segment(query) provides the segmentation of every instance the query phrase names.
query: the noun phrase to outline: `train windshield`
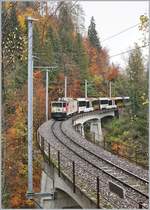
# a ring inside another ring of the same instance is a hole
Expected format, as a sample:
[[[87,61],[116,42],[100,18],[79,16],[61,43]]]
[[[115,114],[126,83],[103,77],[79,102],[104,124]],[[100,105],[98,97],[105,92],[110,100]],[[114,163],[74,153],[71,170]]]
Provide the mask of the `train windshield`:
[[[53,105],[51,106],[56,107],[62,107],[63,103],[58,102],[57,104],[56,102],[51,104]]]
[[[63,103],[63,107],[66,107],[67,104],[65,103]]]
[[[79,101],[78,103],[80,107],[86,106],[86,101]]]

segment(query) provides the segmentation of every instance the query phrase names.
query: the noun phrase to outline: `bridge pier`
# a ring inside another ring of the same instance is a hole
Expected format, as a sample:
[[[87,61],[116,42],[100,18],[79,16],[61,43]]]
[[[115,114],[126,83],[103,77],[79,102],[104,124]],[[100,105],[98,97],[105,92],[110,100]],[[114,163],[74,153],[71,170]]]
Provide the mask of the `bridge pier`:
[[[80,133],[83,137],[85,137],[84,128],[84,123],[89,122],[90,126],[90,131],[92,135],[93,133],[93,138],[95,142],[99,142],[101,145],[104,140],[102,132],[101,121],[103,118],[108,117],[119,117],[119,115],[118,110],[109,110],[102,112],[98,111],[93,113],[94,114],[88,113],[88,114],[81,117],[82,118],[77,118],[77,119],[73,121],[73,126],[75,126],[76,131]]]
[[[96,208],[96,204],[92,202],[76,187],[76,191],[74,194],[73,190],[73,186],[72,183],[61,174],[61,176],[59,177],[57,169],[51,164],[50,165],[45,162],[43,164],[43,170],[41,180],[41,191],[50,193],[54,192],[54,199],[51,200],[47,197],[41,198],[41,206],[45,209],[57,209],[72,208],[76,209],[87,208]]]
[[[76,130],[84,137],[85,137],[84,126],[82,122],[80,125],[79,123],[76,127]]]
[[[96,120],[98,121],[91,122],[90,125],[90,131],[92,135],[93,133],[93,137],[95,141],[95,142],[99,142],[99,143],[103,142],[103,137],[101,125],[101,120]]]

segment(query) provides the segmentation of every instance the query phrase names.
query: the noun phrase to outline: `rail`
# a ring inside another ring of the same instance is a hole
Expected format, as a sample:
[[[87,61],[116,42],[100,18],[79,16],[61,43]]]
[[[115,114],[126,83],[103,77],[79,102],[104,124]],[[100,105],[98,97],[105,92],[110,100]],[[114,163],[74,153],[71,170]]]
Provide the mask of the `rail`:
[[[44,158],[48,163],[48,164],[52,164],[57,168],[58,172],[58,176],[62,176],[60,175],[62,174],[72,182],[72,189],[75,194],[76,192],[76,187],[77,187],[97,205],[97,208],[100,208],[100,202],[103,206],[103,208],[114,207],[118,208],[121,206],[117,206],[115,202],[110,198],[110,192],[105,192],[101,193],[102,189],[102,186],[100,186],[100,183],[105,181],[98,176],[86,170],[78,163],[72,160],[56,148],[50,144],[47,140],[42,137],[38,131],[37,134],[37,141]],[[130,198],[132,200],[133,206],[129,206],[131,207],[135,208],[144,208],[145,206],[140,202],[138,202]],[[85,178],[90,176],[93,184],[89,183],[89,180]],[[101,195],[105,194],[105,197]],[[84,173],[84,178],[82,175]]]

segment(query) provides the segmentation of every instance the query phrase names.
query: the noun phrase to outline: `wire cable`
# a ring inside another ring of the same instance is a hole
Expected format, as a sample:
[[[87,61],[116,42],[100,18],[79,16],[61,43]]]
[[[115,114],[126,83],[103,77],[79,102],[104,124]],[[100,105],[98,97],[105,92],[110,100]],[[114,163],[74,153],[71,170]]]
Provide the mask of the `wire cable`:
[[[134,50],[135,49],[130,49],[132,50],[128,50],[114,55],[108,57],[110,58],[124,54],[130,52]],[[143,46],[138,47],[138,49],[148,47],[150,45],[148,44]]]
[[[138,26],[139,24],[140,23],[136,24],[121,31],[109,37],[107,37],[107,38],[102,40],[101,42],[104,42],[109,40],[119,35],[132,29]]]

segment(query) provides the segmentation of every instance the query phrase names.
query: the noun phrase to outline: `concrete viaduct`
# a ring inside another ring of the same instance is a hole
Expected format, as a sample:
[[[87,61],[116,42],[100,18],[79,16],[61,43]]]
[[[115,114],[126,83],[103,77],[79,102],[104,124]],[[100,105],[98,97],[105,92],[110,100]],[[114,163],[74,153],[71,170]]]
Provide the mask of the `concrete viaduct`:
[[[100,208],[99,204],[95,199],[88,196],[84,190],[85,189],[80,189],[79,187],[74,185],[74,176],[70,179],[69,175],[68,177],[59,171],[59,172],[54,159],[54,161],[50,162],[44,161],[43,165],[43,169],[41,181],[41,192],[46,192],[51,193],[53,194],[53,198],[45,197],[41,199],[41,206],[44,208],[77,208],[75,209],[82,208]],[[99,139],[101,135],[102,137],[101,120],[102,119],[109,116],[113,117],[117,114],[115,110],[108,110],[103,112],[98,111],[87,113],[80,114],[79,116],[74,116],[72,123],[76,130],[80,132],[80,133],[84,138],[84,131],[83,124],[88,121],[91,121],[91,131],[97,133],[98,133],[97,139],[98,137]],[[43,143],[45,147],[43,151],[42,151],[45,157],[49,156],[48,151],[50,151],[50,149],[46,145],[43,140],[47,138],[45,134],[50,132],[49,131],[47,124],[49,121],[40,126],[38,130],[38,134],[39,144],[42,149],[42,147]]]

